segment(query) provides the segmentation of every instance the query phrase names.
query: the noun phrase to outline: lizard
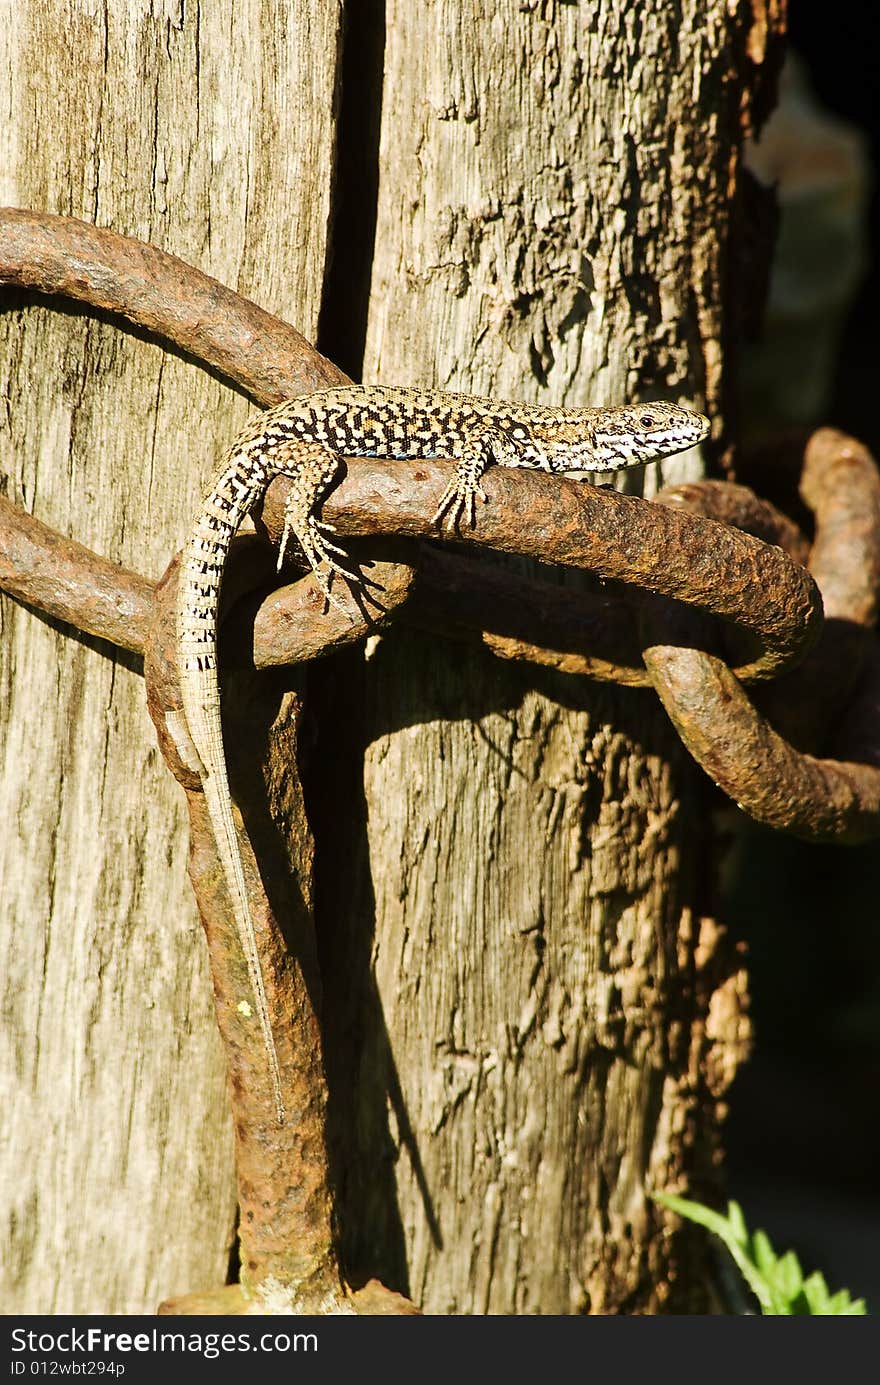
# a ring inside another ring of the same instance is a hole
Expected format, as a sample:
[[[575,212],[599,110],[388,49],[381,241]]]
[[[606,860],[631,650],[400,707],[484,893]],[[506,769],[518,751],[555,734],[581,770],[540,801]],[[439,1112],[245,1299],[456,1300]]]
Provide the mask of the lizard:
[[[491,464],[579,477],[635,466],[685,450],[708,436],[709,420],[685,407],[663,401],[610,407],[566,408],[510,403],[465,394],[387,386],[341,386],[299,396],[255,415],[228,449],[185,542],[178,591],[176,638],[183,712],[220,857],[230,895],[267,1058],[278,1124],[285,1119],[281,1077],[240,853],[235,832],[222,735],[217,658],[217,617],[224,566],[233,534],[275,477],[284,476],[290,480],[278,557],[278,569],[294,535],[327,603],[340,604],[330,589],[335,574],[353,586],[366,580],[355,575],[329,524],[320,519],[320,501],[337,476],[344,456],[453,460],[456,468],[437,506],[433,521],[454,530],[463,520],[475,525],[477,499],[488,501],[480,479]]]

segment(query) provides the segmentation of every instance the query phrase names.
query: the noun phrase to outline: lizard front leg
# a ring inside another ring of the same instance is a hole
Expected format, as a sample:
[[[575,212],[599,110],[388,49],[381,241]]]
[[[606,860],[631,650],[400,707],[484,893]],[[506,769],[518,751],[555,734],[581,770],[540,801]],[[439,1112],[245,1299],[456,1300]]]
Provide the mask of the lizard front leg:
[[[501,431],[490,426],[483,426],[462,440],[460,452],[456,458],[456,473],[443,494],[434,516],[434,522],[440,525],[446,513],[449,530],[455,528],[465,516],[472,528],[476,521],[475,504],[477,496],[485,504],[488,499],[480,483],[482,475],[492,463],[511,465],[513,456],[513,446]]]

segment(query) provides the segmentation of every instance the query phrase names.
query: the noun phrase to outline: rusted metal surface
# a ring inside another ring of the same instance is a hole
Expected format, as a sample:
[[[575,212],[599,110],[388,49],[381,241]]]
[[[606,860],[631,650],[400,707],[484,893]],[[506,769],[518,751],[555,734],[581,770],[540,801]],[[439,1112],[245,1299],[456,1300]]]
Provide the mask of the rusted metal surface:
[[[304,662],[351,645],[382,628],[397,609],[410,597],[416,575],[414,569],[398,562],[372,562],[367,572],[378,586],[381,606],[360,602],[343,586],[336,591],[346,610],[324,609],[323,597],[311,574],[266,595],[244,600],[243,593],[270,580],[275,571],[275,554],[264,544],[248,538],[234,546],[224,586],[224,611],[239,601],[246,619],[238,619],[223,652],[232,663],[262,669]],[[153,617],[157,582],[103,558],[87,547],[65,537],[0,496],[0,589],[41,613],[137,654],[143,654],[147,632]],[[172,658],[165,670],[166,686],[177,677]],[[196,787],[195,777],[189,777],[190,787]]]
[[[479,639],[497,654],[631,686],[646,685],[627,590],[647,588],[730,620],[732,584],[749,595],[752,604],[740,621],[765,648],[763,655],[734,669],[744,682],[799,661],[821,617],[821,608],[809,578],[783,554],[710,520],[713,583],[704,568],[702,586],[685,596],[683,570],[694,544],[689,519],[655,504],[570,482],[561,497],[553,494],[559,483],[539,475],[519,472],[513,480],[500,469],[485,480],[492,496],[474,531],[441,534],[445,543],[481,545],[540,559],[544,549],[571,567],[600,568],[599,577],[620,579],[612,591],[577,592],[546,580],[527,581],[461,553],[428,551],[418,560],[420,601],[411,601],[415,569],[404,563],[380,562],[363,570],[375,585],[374,601],[357,602],[340,582],[336,588],[349,614],[327,610],[311,575],[272,594],[254,609],[253,646],[246,659],[261,668],[323,656],[382,627],[391,612],[406,601],[406,619],[458,638]],[[0,585],[49,613],[128,648],[141,650],[152,583],[61,537],[6,502],[0,509]],[[348,462],[347,476],[324,507],[342,535],[393,531],[398,503],[406,513],[402,531],[438,540],[433,511],[450,469],[443,463],[394,463],[361,459]],[[271,531],[280,530],[283,501],[277,491],[265,504],[263,516]],[[231,563],[225,586],[227,603],[241,592],[240,564]],[[627,524],[647,547],[636,564],[623,532]],[[386,470],[393,473],[394,494],[377,494],[371,483]],[[134,593],[140,602],[129,630],[111,616],[133,608]],[[780,604],[758,603],[762,578]],[[50,583],[52,555],[64,555],[57,581]],[[275,563],[263,561],[263,580],[269,581]],[[560,521],[568,540],[556,542]],[[580,527],[579,516],[585,508],[591,513]]]
[[[748,487],[726,481],[702,480],[664,488],[656,496],[657,501],[672,508],[683,509],[749,534],[763,543],[780,547],[800,566],[805,567],[809,560],[810,542],[799,527],[772,504],[760,498]],[[721,629],[715,642],[718,647],[712,648],[712,631],[704,625],[700,627],[690,619],[691,643],[720,655],[742,683],[756,681],[742,676],[742,659],[748,655],[741,633],[729,625]],[[681,618],[660,608],[656,620],[658,630],[669,627],[670,620],[680,629],[684,628]],[[769,589],[758,598],[762,602],[773,602],[780,594]],[[804,657],[809,658],[824,630],[824,624],[817,638]],[[781,670],[769,687],[774,688],[786,672]],[[804,658],[796,666],[802,667]]]
[[[880,586],[880,478],[874,458],[862,443],[837,430],[825,427],[813,433],[805,452],[800,494],[815,515],[816,531],[809,561],[810,568],[822,591],[826,617],[847,620],[872,630],[877,622],[878,590]]]
[[[818,634],[822,621],[821,599],[810,575],[781,550],[709,519],[577,481],[499,467],[490,469],[483,481],[490,503],[478,507],[476,526],[443,533],[444,541],[524,556],[546,563],[584,569],[600,579],[614,580],[732,622],[754,637],[754,652],[736,672],[745,681],[768,678],[800,660]],[[401,462],[378,459],[349,459],[344,479],[327,497],[322,510],[342,536],[393,534],[432,539],[439,535],[433,519],[437,501],[448,480],[448,463],[437,461]],[[282,531],[284,491],[271,485],[263,509],[263,519],[274,538]]]
[[[290,897],[291,881],[273,867],[272,853],[262,853],[258,868],[247,831],[251,795],[237,782],[236,799],[242,813],[238,834],[278,1055],[288,1121],[277,1124],[262,1042],[250,1015],[241,1009],[241,997],[250,995],[249,980],[204,798],[193,772],[180,774],[174,749],[165,757],[185,788],[190,824],[189,871],[208,945],[214,985],[216,1015],[227,1055],[239,1185],[242,1279],[248,1290],[259,1290],[268,1279],[295,1291],[301,1311],[314,1311],[344,1297],[332,1231],[332,1205],[324,1130],[327,1094],[316,1005],[319,985],[307,900]],[[173,725],[182,705],[174,674],[177,575],[175,562],[156,588],[154,619],[146,642],[145,665],[149,707],[164,751],[175,744]],[[255,687],[249,687],[249,716],[256,727],[272,717]],[[284,902],[284,917],[297,936],[285,939],[269,897]],[[226,702],[227,722],[234,721],[228,744],[234,746],[235,696]]]
[[[413,1305],[373,1283],[354,1295],[343,1285],[336,1255],[324,1125],[326,1094],[319,1023],[320,991],[310,897],[311,842],[295,771],[299,705],[265,669],[327,655],[398,618],[562,671],[637,685],[652,681],[686,745],[717,782],[757,819],[810,839],[854,842],[880,835],[880,660],[871,641],[880,579],[880,484],[870,455],[853,439],[822,429],[808,447],[801,492],[817,518],[812,551],[796,525],[743,487],[707,482],[668,490],[654,503],[542,474],[491,469],[475,529],[438,533],[432,516],[449,476],[449,462],[351,461],[324,506],[325,517],[350,539],[376,585],[365,602],[335,584],[345,611],[325,607],[312,575],[264,595],[275,580],[272,550],[253,537],[237,542],[224,583],[224,610],[234,601],[247,615],[224,629],[224,709],[233,793],[242,814],[239,832],[290,1120],[278,1127],[261,1042],[238,1007],[248,979],[197,775],[178,754],[182,727],[174,641],[175,564],[158,584],[126,572],[0,500],[0,586],[38,610],[144,656],[148,700],[163,753],[186,793],[191,829],[190,872],[211,954],[218,1022],[228,1056],[240,1186],[243,1285],[163,1304],[162,1313],[254,1312],[255,1292],[281,1285],[302,1311],[414,1312]],[[346,380],[296,332],[193,268],[149,246],[68,219],[4,210],[0,215],[0,283],[76,299],[132,322],[223,375],[263,404]],[[545,577],[523,578],[477,554],[480,547],[592,573],[583,591]],[[750,704],[741,684],[769,679],[801,664],[773,687],[776,728]],[[288,482],[278,481],[268,492],[259,522],[277,539]],[[802,749],[830,720],[838,725],[837,760],[813,758]],[[265,805],[269,797],[293,829],[295,868],[279,846]],[[720,621],[734,670],[713,654]],[[779,731],[784,717],[798,727],[798,750]],[[817,709],[796,723],[790,712],[807,701]],[[247,734],[235,735],[236,716],[247,712]],[[830,619],[822,631],[821,587]],[[259,869],[250,841],[259,842]]]
[[[848,704],[873,645],[877,613],[877,593],[880,582],[880,476],[871,454],[861,443],[836,430],[825,428],[814,433],[805,448],[799,493],[814,515],[815,535],[808,565],[822,592],[826,619],[819,641],[795,673],[788,674],[762,692],[756,703],[772,724],[798,747],[813,750],[821,747],[826,731],[835,725]]]
[[[764,704],[777,724],[784,723],[788,739],[751,702],[723,662],[673,639],[645,647],[642,655],[666,710],[687,747],[715,782],[754,819],[807,840],[852,844],[880,837],[880,747],[877,743],[880,678],[874,637],[880,581],[880,477],[870,453],[857,441],[831,429],[821,429],[810,439],[805,454],[800,493],[815,514],[816,530],[809,563],[827,601],[830,620],[804,663],[765,694]],[[837,721],[861,675],[858,701],[838,731],[836,748],[841,757],[852,753],[853,759],[818,759],[802,750],[804,744],[819,737],[829,723]]]
[[[566,672],[634,686],[648,686],[631,612],[625,601],[608,591],[584,592],[541,579],[525,579],[471,555],[444,553],[431,546],[421,549],[417,568],[402,562],[371,561],[366,573],[378,586],[375,603],[357,601],[343,582],[334,588],[345,610],[325,606],[315,579],[310,574],[263,595],[242,593],[269,583],[275,574],[274,551],[251,539],[235,543],[224,585],[224,611],[240,602],[237,618],[223,636],[224,662],[259,669],[301,663],[336,652],[383,628],[392,616],[451,639],[482,644],[501,657],[526,660]],[[86,547],[66,539],[41,522],[0,497],[0,588],[44,613],[140,655],[152,613],[156,582],[105,560]],[[176,765],[177,775],[195,789],[197,779]],[[164,672],[166,690],[177,674],[171,661]],[[154,650],[153,683],[159,678]]]
[[[81,631],[105,639],[119,647],[140,653],[151,614],[154,584],[147,579],[117,566],[76,542],[65,538],[6,499],[0,496],[0,588],[48,616],[71,624]]]
[[[775,506],[758,496],[746,486],[723,481],[702,480],[663,488],[656,497],[659,502],[674,507],[679,506],[750,534],[765,543],[780,546],[797,564],[807,565],[810,553],[810,542],[799,527]]]
[[[344,609],[331,605],[327,607],[316,581],[310,574],[257,600],[252,622],[246,617],[237,623],[238,639],[229,640],[226,647],[232,660],[241,659],[261,669],[300,663],[336,652],[384,629],[412,598],[417,577],[416,568],[404,564],[376,560],[368,568],[370,580],[378,584],[375,602],[356,597],[344,583],[336,583],[334,594]]]
[[[661,700],[685,745],[711,777],[734,801],[756,820],[806,840],[855,844],[880,836],[880,769],[869,765],[817,759],[794,749],[753,707],[743,689],[723,662],[698,650],[670,645],[645,648],[644,656]]]
[[[178,567],[175,559],[155,590],[155,617],[146,636],[145,661],[148,702],[165,758],[185,790],[190,829],[189,871],[209,949],[217,1021],[227,1056],[240,1208],[239,1234],[242,1284],[233,1295],[223,1290],[213,1311],[202,1296],[186,1297],[163,1306],[166,1313],[282,1311],[318,1314],[358,1310],[342,1277],[337,1255],[326,1134],[327,1091],[319,1020],[320,988],[310,896],[312,846],[296,771],[299,702],[284,698],[264,679],[227,675],[224,705],[231,786],[241,814],[236,826],[277,1051],[286,1120],[278,1124],[262,1038],[240,998],[251,994],[248,974],[204,796],[193,772],[182,768],[176,741],[181,702],[174,658]],[[271,796],[291,822],[298,822],[295,870],[280,844],[274,849],[266,802]],[[409,1302],[374,1285],[385,1312],[413,1312]],[[280,758],[264,758],[263,773],[254,762],[255,748],[281,739]],[[250,836],[261,843],[258,864]],[[235,730],[246,719],[247,734]]]
[[[297,394],[350,382],[346,376],[319,354],[295,329],[187,263],[148,244],[75,219],[4,207],[0,212],[0,283],[47,295],[66,297],[121,317],[182,352],[211,367],[266,407]]]
[[[166,1301],[159,1305],[156,1315],[165,1316],[189,1315],[194,1316],[239,1316],[262,1315],[265,1311],[243,1292],[241,1285],[227,1285],[218,1290],[192,1294]],[[355,1315],[421,1315],[419,1309],[402,1295],[386,1288],[377,1280],[371,1279],[361,1288],[351,1290],[346,1301],[347,1310]]]
[[[345,609],[327,608],[311,574],[263,595],[242,593],[269,583],[275,571],[274,553],[265,545],[247,540],[235,544],[224,584],[224,611],[240,601],[236,619],[223,634],[223,661],[234,666],[262,669],[301,663],[341,650],[384,628],[392,616],[451,639],[482,644],[500,657],[529,661],[565,672],[633,686],[649,685],[628,603],[608,591],[584,592],[541,579],[526,579],[471,555],[444,553],[430,546],[420,551],[417,568],[398,562],[371,561],[367,573],[378,586],[377,604],[357,601],[343,582],[334,588]],[[0,498],[0,588],[41,612],[141,655],[157,586],[152,580],[105,560]],[[160,679],[154,647],[151,683],[166,691],[176,680],[172,649]],[[198,780],[175,761],[176,777],[194,789]],[[167,744],[164,753],[174,758],[174,746]],[[247,581],[238,579],[247,568]]]

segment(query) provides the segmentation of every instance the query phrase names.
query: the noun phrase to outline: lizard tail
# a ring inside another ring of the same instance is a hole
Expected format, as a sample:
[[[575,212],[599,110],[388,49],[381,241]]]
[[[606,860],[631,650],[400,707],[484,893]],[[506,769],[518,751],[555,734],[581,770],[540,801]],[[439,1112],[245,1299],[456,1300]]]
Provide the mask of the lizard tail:
[[[217,665],[217,623],[222,576],[231,540],[240,522],[258,496],[264,477],[240,450],[232,451],[196,519],[183,553],[179,589],[177,643],[183,708],[190,737],[200,760],[199,771],[220,860],[232,903],[234,918],[247,969],[267,1058],[278,1122],[283,1125],[285,1114],[281,1078],[240,850],[234,822],[223,741]]]
[[[198,739],[196,743],[206,769],[202,782],[207,806],[224,874],[232,899],[234,917],[240,942],[245,958],[258,1021],[267,1057],[275,1107],[279,1125],[284,1124],[285,1112],[279,1064],[248,896],[243,866],[234,821],[222,740],[216,753],[217,741],[222,734],[218,707],[215,726],[207,727],[204,715],[201,720],[212,746],[208,764]]]

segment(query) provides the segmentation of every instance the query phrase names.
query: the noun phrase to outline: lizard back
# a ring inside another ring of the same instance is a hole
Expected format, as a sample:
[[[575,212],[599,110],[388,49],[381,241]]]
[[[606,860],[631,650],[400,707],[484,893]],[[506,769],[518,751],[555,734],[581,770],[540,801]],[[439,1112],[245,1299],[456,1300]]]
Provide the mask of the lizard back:
[[[323,565],[352,583],[356,579],[340,561],[346,557],[317,516],[321,497],[333,479],[342,456],[385,456],[396,459],[448,458],[456,462],[455,475],[441,499],[435,518],[446,516],[451,528],[464,517],[473,522],[475,497],[487,500],[479,480],[489,465],[541,469],[564,474],[611,471],[678,452],[699,442],[708,433],[708,420],[676,404],[651,403],[605,408],[566,409],[506,403],[478,396],[387,386],[344,386],[301,396],[254,416],[229,449],[193,525],[183,551],[178,604],[177,641],[183,707],[232,904],[268,1062],[277,1117],[282,1124],[285,1116],[281,1076],[232,809],[223,743],[217,665],[217,619],[223,573],[231,540],[242,520],[277,474],[292,478],[280,555],[293,531],[328,601],[334,601]]]

